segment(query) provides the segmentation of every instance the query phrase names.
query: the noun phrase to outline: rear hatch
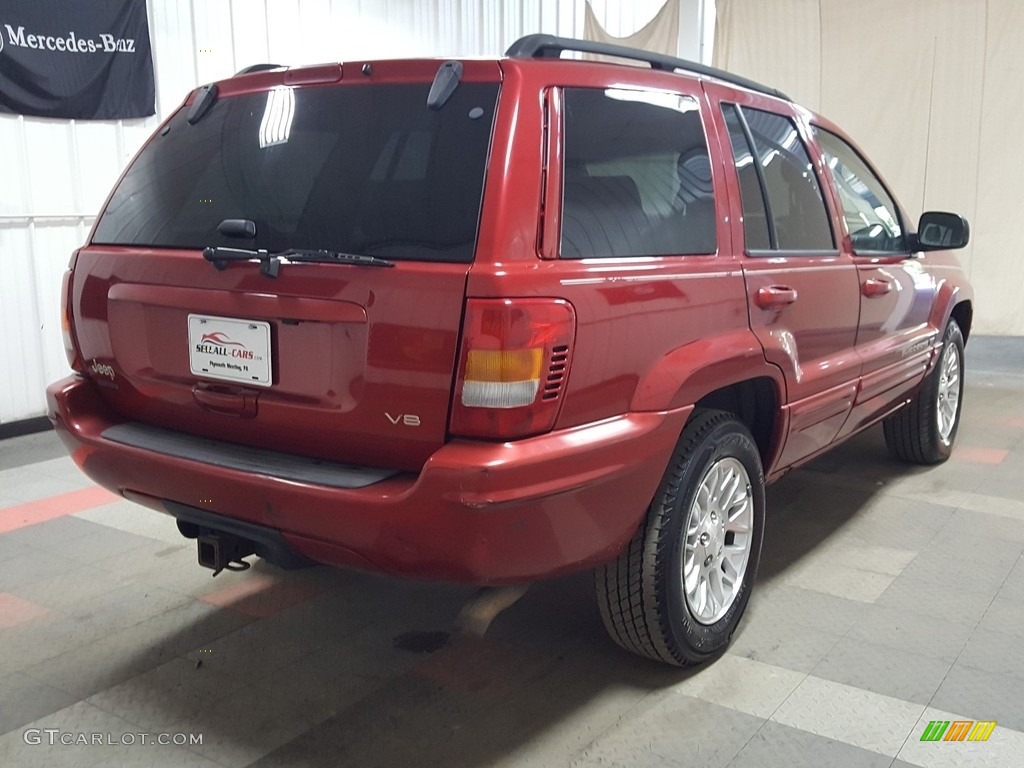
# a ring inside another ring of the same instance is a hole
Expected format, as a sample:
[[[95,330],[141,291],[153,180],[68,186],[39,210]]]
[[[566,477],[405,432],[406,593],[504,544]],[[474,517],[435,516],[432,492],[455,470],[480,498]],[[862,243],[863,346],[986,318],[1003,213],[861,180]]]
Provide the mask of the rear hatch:
[[[280,72],[251,75],[222,83],[206,111],[184,105],[141,151],[120,181],[74,267],[72,309],[80,355],[106,403],[125,419],[229,442],[368,466],[415,470],[444,442],[468,269],[473,259],[500,75],[496,62],[467,62],[460,85],[439,109],[426,103],[439,62],[375,62],[372,67],[318,68],[333,83],[293,83],[319,79]],[[281,262],[271,277],[270,255],[293,249],[373,256],[354,263]],[[264,259],[212,262],[203,256],[206,248],[265,250]]]

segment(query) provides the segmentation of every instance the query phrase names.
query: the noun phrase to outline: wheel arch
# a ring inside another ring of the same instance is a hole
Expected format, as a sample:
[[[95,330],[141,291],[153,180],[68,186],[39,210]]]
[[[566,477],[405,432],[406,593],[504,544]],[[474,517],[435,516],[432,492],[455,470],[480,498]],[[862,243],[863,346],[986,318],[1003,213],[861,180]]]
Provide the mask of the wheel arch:
[[[946,279],[938,287],[936,299],[933,305],[930,320],[931,324],[941,336],[950,319],[955,320],[960,327],[965,343],[969,337],[973,320],[973,292],[969,283]]]
[[[950,318],[956,321],[960,328],[965,342],[968,340],[973,319],[973,302],[968,299],[964,299],[955,304],[952,308],[950,314]]]
[[[783,441],[780,397],[776,382],[768,376],[760,376],[733,383],[709,392],[697,401],[694,413],[704,409],[722,410],[732,414],[749,429],[759,450],[763,467],[766,474],[781,451]]]
[[[783,405],[786,398],[785,381],[781,370],[765,360],[762,345],[748,328],[697,340],[674,349],[639,379],[631,410],[665,410],[694,405],[699,409],[716,409],[732,413],[750,430],[758,447],[766,475],[780,453],[784,437]]]

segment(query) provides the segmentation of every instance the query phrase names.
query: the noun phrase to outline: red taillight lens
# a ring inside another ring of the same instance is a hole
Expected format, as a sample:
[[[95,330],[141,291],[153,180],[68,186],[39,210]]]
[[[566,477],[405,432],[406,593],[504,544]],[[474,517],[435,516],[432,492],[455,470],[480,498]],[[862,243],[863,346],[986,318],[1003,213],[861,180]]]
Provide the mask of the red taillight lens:
[[[62,284],[61,305],[61,326],[65,351],[70,367],[77,372],[84,372],[84,366],[78,353],[74,337],[72,316],[71,293],[73,270],[69,269],[64,273]]]
[[[561,299],[468,299],[450,428],[454,435],[506,439],[545,432],[553,427],[561,402],[561,392],[568,373],[576,318],[571,306]]]

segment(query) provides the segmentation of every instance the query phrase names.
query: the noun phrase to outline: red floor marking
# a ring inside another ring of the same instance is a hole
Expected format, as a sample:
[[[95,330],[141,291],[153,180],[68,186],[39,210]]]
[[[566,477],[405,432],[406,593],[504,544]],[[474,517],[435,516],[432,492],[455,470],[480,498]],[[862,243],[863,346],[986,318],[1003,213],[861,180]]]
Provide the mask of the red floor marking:
[[[32,621],[49,613],[47,608],[22,599],[9,593],[0,593],[0,629],[6,629],[24,623]]]
[[[98,486],[57,495],[38,500],[0,509],[0,534],[35,524],[120,500],[120,497]]]
[[[1000,464],[1004,461],[1008,454],[1008,450],[970,446],[959,446],[954,448],[951,458],[956,460],[974,463],[993,464]]]
[[[304,583],[286,583],[269,576],[261,574],[244,575],[239,582],[203,595],[198,599],[211,605],[236,611],[255,618],[265,618],[293,606],[304,602],[323,591],[318,585]]]

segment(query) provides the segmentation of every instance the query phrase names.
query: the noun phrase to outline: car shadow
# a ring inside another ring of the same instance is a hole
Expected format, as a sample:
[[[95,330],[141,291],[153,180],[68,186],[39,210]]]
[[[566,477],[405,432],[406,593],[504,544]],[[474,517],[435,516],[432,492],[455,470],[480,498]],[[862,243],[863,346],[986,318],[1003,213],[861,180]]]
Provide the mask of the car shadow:
[[[882,493],[891,492],[894,485],[928,473],[931,468],[903,463],[891,457],[885,445],[881,427],[874,427],[785,476],[766,490],[767,512],[759,581],[770,581],[779,577],[852,523],[870,507]]]
[[[559,755],[567,760],[588,741],[614,725],[625,711],[665,692],[698,671],[668,667],[629,655],[611,642],[601,623],[589,573],[534,585],[520,602],[499,616],[484,638],[454,635],[442,649],[424,655],[401,674],[388,677],[381,686],[255,763],[260,766],[327,764],[345,766],[443,765],[458,768],[493,765],[513,754],[527,762],[532,754],[537,765],[556,763]],[[395,639],[381,636],[380,643],[391,643]]]
[[[414,583],[324,568],[284,573],[258,562],[249,574],[236,574],[237,581],[274,574],[282,588],[301,592],[313,583],[322,588],[314,597],[240,627],[223,620],[230,607],[177,625],[138,644],[132,652],[110,660],[104,678],[121,689],[117,695],[101,693],[89,700],[131,722],[135,721],[123,702],[145,702],[147,730],[202,735],[202,745],[188,748],[217,762],[258,766],[309,765],[354,766],[442,765],[454,768],[492,765],[513,754],[536,755],[538,764],[549,764],[556,754],[568,758],[632,709],[648,705],[700,670],[675,668],[629,655],[610,640],[602,625],[589,572],[535,584],[520,601],[497,617],[483,639],[452,632],[457,611],[474,590],[444,585]],[[175,664],[173,684],[157,671]]]
[[[204,745],[192,748],[214,761],[258,766],[311,765],[354,766],[441,765],[458,768],[490,766],[513,755],[525,764],[568,762],[589,742],[615,725],[625,713],[642,718],[644,710],[676,694],[672,689],[702,670],[674,668],[632,656],[611,642],[601,622],[589,572],[535,584],[520,601],[499,615],[482,639],[452,633],[457,612],[475,590],[456,586],[413,583],[323,567],[287,573],[258,562],[248,574],[230,574],[227,584],[270,579],[272,588],[239,604],[171,625],[113,664],[111,679],[120,678],[150,703],[150,717],[171,731],[202,732]],[[922,471],[889,460],[879,434],[866,433],[776,483],[768,491],[768,519],[759,581],[774,580],[854,520],[890,482]],[[177,658],[182,674],[173,685],[147,691],[147,671]],[[295,598],[277,610],[259,611],[276,593]],[[243,626],[224,620],[226,613],[237,617],[239,608],[256,609]]]

